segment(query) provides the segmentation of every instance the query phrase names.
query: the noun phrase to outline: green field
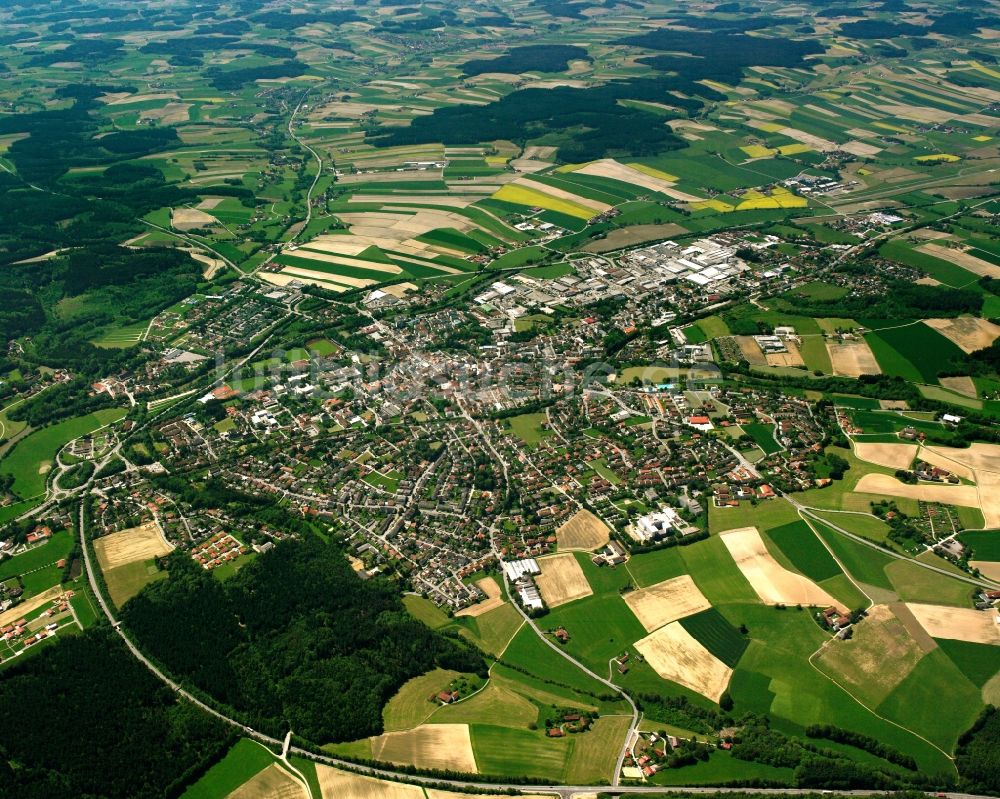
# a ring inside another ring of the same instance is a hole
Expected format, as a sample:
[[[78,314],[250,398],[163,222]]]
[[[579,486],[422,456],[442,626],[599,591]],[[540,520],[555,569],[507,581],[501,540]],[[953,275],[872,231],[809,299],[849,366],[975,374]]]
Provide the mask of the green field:
[[[461,676],[459,672],[439,668],[410,680],[404,684],[383,709],[384,728],[386,732],[410,729],[422,723],[438,709],[438,703],[427,701],[429,697],[447,689],[452,681]]]
[[[87,415],[66,420],[35,431],[20,441],[0,462],[0,472],[14,475],[13,491],[23,498],[29,498],[45,492],[47,474],[58,450],[70,441],[124,417],[125,409],[104,409]]]
[[[936,331],[924,324],[915,324],[866,334],[865,338],[871,347],[884,373],[916,382],[935,382],[939,373],[947,368],[950,363],[964,360],[964,353],[954,344]]]
[[[0,582],[16,576],[41,570],[68,556],[74,545],[74,539],[70,532],[65,530],[54,533],[49,541],[15,557],[0,561]]]
[[[731,668],[735,668],[745,650],[749,644],[749,640],[727,621],[718,610],[712,608],[681,619],[680,624],[712,654]]]
[[[945,653],[961,672],[977,687],[981,688],[1000,673],[1000,647],[987,644],[983,644],[947,639],[938,639],[937,643],[941,651]],[[994,697],[989,700],[994,702]]]
[[[529,675],[542,680],[545,685],[599,695],[607,693],[607,687],[589,677],[547,646],[530,627],[524,626],[513,638],[503,656],[503,662],[526,670]]]
[[[575,742],[573,737],[546,739],[544,732],[475,724],[470,726],[472,745],[478,767],[482,773],[523,777],[533,776],[553,778],[561,781],[565,779],[571,750]]]
[[[981,693],[962,673],[943,651],[937,650],[926,655],[906,678],[876,709],[880,714],[904,724],[947,751],[953,748],[960,734],[971,726],[983,706]]]
[[[120,608],[130,599],[135,596],[147,585],[157,580],[166,579],[167,571],[159,570],[153,560],[147,560],[124,564],[108,570],[104,572],[104,577],[108,587],[109,594],[116,607]]]
[[[546,413],[531,413],[512,417],[508,421],[511,431],[526,444],[530,446],[536,445],[552,434],[551,431],[541,429],[546,422]]]
[[[460,617],[456,619],[456,624],[460,630],[460,634],[488,653],[499,656],[524,622],[517,610],[509,602],[477,617]]]
[[[771,454],[780,451],[781,447],[774,438],[774,431],[775,429],[773,425],[758,423],[745,424],[740,427],[751,437],[766,454]]]
[[[767,530],[765,534],[780,549],[799,572],[817,582],[836,576],[842,573],[836,562],[810,528],[803,520]]]
[[[803,726],[814,723],[831,724],[867,734],[914,755],[924,773],[946,773],[951,771],[950,761],[940,752],[910,733],[879,718],[854,700],[842,689],[810,665],[809,658],[827,638],[807,612],[791,609],[781,610],[753,605],[723,607],[723,612],[732,624],[744,624],[748,627],[752,641],[736,669],[730,688],[737,710],[771,713],[773,727],[789,734],[801,735]],[[905,717],[899,723],[909,723],[910,719]]]
[[[959,540],[973,551],[969,559],[988,561],[1000,561],[1000,533],[993,531],[983,531],[973,530],[959,534]]]
[[[451,621],[447,614],[427,599],[413,594],[408,594],[403,597],[403,603],[409,613],[432,629],[439,629],[448,625]]]
[[[215,799],[228,795],[261,771],[276,761],[276,757],[268,750],[259,744],[245,738],[239,740],[225,756],[222,760],[213,766],[193,785],[182,794],[182,799]]]
[[[952,263],[925,253],[918,252],[909,245],[900,240],[894,240],[883,245],[879,250],[880,255],[894,261],[914,267],[925,272],[931,277],[953,288],[962,288],[975,283],[978,279],[976,275]]]
[[[564,646],[568,651],[597,673],[606,672],[609,659],[620,654],[646,635],[646,631],[616,591],[591,596],[553,609],[546,618],[546,626],[563,626],[569,633],[572,639]]]
[[[633,555],[626,564],[626,568],[638,587],[647,587],[677,576],[687,573],[687,566],[681,554],[681,547],[672,547],[648,553]]]
[[[854,541],[840,534],[819,522],[813,522],[813,525],[822,539],[830,546],[837,558],[857,581],[879,588],[892,591],[893,587],[885,570],[895,559],[872,548]]]
[[[683,558],[694,581],[708,600],[716,607],[726,603],[757,602],[758,596],[733,560],[721,538],[714,536],[692,545],[681,548]]]

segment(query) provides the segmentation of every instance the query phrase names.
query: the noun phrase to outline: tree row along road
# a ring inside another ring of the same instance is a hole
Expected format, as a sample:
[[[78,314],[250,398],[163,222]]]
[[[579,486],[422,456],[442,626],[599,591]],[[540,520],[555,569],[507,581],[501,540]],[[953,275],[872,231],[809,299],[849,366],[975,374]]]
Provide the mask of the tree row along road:
[[[556,794],[568,798],[577,793],[643,794],[668,792],[696,795],[719,793],[739,793],[794,796],[815,793],[815,790],[790,788],[778,789],[653,786],[649,785],[585,785],[571,786],[554,784],[528,785],[501,783],[490,783],[414,775],[386,769],[364,766],[288,745],[287,738],[283,740],[255,731],[211,706],[189,692],[159,669],[128,636],[114,615],[98,583],[87,540],[84,506],[81,501],[78,516],[80,544],[88,580],[102,612],[131,654],[160,681],[181,697],[218,720],[237,729],[244,735],[280,752],[297,755],[316,762],[368,776],[422,785],[445,785],[454,790],[483,789],[498,791],[515,791]],[[950,799],[990,799],[983,796],[961,793],[937,794]],[[837,795],[864,796],[882,796],[885,792],[863,791],[838,791]],[[586,672],[606,685],[620,689],[591,672]],[[621,759],[617,762],[620,770]]]

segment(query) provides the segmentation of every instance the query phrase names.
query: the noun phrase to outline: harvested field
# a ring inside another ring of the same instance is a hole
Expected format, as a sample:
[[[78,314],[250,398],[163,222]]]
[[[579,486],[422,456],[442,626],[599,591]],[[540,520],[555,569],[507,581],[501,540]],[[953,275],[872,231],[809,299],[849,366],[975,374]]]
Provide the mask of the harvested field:
[[[965,641],[976,643],[1000,645],[1000,626],[997,622],[997,614],[995,610],[982,611],[969,608],[960,608],[911,603],[907,603],[907,607],[931,636],[937,638]]]
[[[894,601],[889,606],[893,614],[906,629],[912,638],[925,653],[933,651],[938,646],[934,638],[930,636],[904,602]]]
[[[631,591],[623,594],[623,599],[647,632],[651,632],[669,623],[701,611],[709,609],[711,605],[689,575],[682,575],[645,588]]]
[[[947,319],[928,319],[923,322],[939,332],[954,343],[967,354],[989,347],[996,338],[1000,337],[1000,326],[984,319],[968,316],[962,316],[957,318]]]
[[[158,109],[149,109],[143,110],[140,114],[140,120],[157,120],[160,124],[169,125],[188,121],[191,104],[185,103],[171,102]]]
[[[371,739],[374,759],[401,765],[413,765],[419,768],[475,773],[477,769],[468,724],[423,724],[409,731],[386,733]]]
[[[989,579],[996,581],[1000,581],[1000,562],[992,561],[969,561],[970,567],[978,569],[980,573]]]
[[[841,147],[833,142],[795,128],[786,127],[777,132],[781,134],[821,152],[833,152]]]
[[[721,538],[740,570],[765,604],[775,604],[818,606],[840,606],[836,600],[816,584],[802,575],[789,571],[779,564],[768,551],[760,534],[754,526],[735,530],[722,534]]]
[[[389,202],[402,205],[419,205],[442,206],[457,208],[464,208],[482,198],[480,194],[472,194],[464,196],[433,194],[415,195],[393,194],[378,194],[372,195],[356,194],[351,197],[349,203],[383,204]]]
[[[269,766],[234,791],[229,794],[227,799],[307,799],[307,793],[302,783],[291,776],[286,770],[276,763]]]
[[[965,376],[957,376],[953,377],[942,377],[938,379],[942,387],[971,398],[976,398],[978,393],[974,382],[971,377]]]
[[[109,105],[116,106],[160,100],[174,100],[178,99],[178,95],[172,92],[166,93],[131,94],[123,93],[111,93],[103,95],[101,99]]]
[[[172,227],[178,230],[185,231],[212,226],[218,224],[218,220],[214,217],[200,210],[192,208],[178,208],[172,210],[171,217],[171,223]]]
[[[961,462],[953,454],[957,451],[952,448],[944,447],[922,446],[918,456],[931,465],[946,469],[967,480],[975,481],[975,472],[972,468]]]
[[[377,183],[398,183],[400,179],[400,173],[394,170],[385,172],[369,172],[343,175],[338,177],[338,183],[345,185],[360,183],[364,184]],[[443,180],[443,170],[429,170],[423,171],[406,173],[407,182],[431,182]]]
[[[941,455],[975,470],[982,470],[1000,473],[1000,445],[980,442],[976,442],[965,448],[937,447],[926,447]]]
[[[818,659],[818,666],[851,692],[874,706],[882,702],[909,674],[926,653],[909,633],[904,625],[887,605],[875,605],[868,612],[867,618],[856,626],[853,637],[845,641],[832,640],[822,651]],[[889,662],[893,668],[885,668]]]
[[[734,336],[735,339],[744,357],[750,365],[764,366],[768,365],[767,357],[756,342],[751,336]]]
[[[675,620],[635,643],[635,647],[658,675],[664,679],[675,682],[717,702],[728,685],[733,671],[713,655]]]
[[[604,546],[608,543],[610,530],[605,523],[588,510],[581,510],[556,530],[557,543],[560,550],[581,550],[592,551]]]
[[[863,476],[855,488],[855,492],[877,494],[893,497],[900,497],[976,508],[980,508],[979,495],[976,486],[926,484],[912,485],[903,483],[892,476],[880,474],[869,474]]]
[[[536,579],[536,583],[543,599],[550,609],[593,594],[593,591],[573,553],[565,553],[539,559],[538,563],[542,572]]]
[[[276,286],[285,286],[295,281],[304,282],[310,282],[291,274],[267,272],[260,272],[259,276],[261,280]],[[348,290],[347,286],[333,282],[319,281],[313,281],[322,286],[324,289],[335,292],[342,292]]]
[[[979,276],[1000,277],[1000,267],[987,261],[978,258],[966,252],[937,244],[933,243],[929,243],[916,247],[917,251],[925,253],[961,267]]]
[[[282,274],[289,275],[305,283],[318,282],[322,285],[329,282],[348,287],[363,287],[380,282],[374,278],[370,279],[349,277],[338,274],[333,274],[317,270],[306,269],[298,267],[287,266],[282,269]]]
[[[103,571],[129,563],[147,560],[168,554],[172,549],[163,538],[158,525],[154,522],[148,522],[140,526],[124,530],[100,537],[94,541],[94,548]]]
[[[604,238],[590,242],[582,248],[585,252],[604,253],[631,246],[675,237],[688,232],[686,228],[673,223],[663,224],[637,225],[614,229],[608,232]]]
[[[917,452],[917,444],[871,443],[855,443],[854,447],[856,456],[862,460],[896,470],[903,469],[909,469]]]
[[[831,359],[834,375],[850,377],[857,377],[864,374],[874,375],[881,374],[881,370],[865,338],[859,338],[846,340],[826,339],[826,346]]]
[[[658,192],[671,188],[675,185],[675,181],[668,181],[643,172],[610,159],[604,159],[587,164],[576,171],[582,174],[598,176],[612,179]]]
[[[347,772],[317,763],[316,768],[318,781],[322,792],[322,799],[425,799],[422,787],[401,783],[384,781]]]
[[[211,279],[220,271],[224,270],[226,266],[225,262],[219,258],[213,257],[199,251],[189,249],[188,251],[193,259],[204,265],[203,278],[207,280]]]
[[[302,249],[290,249],[288,253],[294,253],[295,257],[338,265],[360,268],[373,271],[382,272],[393,275],[398,274],[402,271],[399,267],[392,264],[341,255],[323,253]]]
[[[876,155],[883,150],[881,148],[858,141],[852,141],[845,144],[841,145],[840,149],[861,157],[868,157]]]
[[[493,577],[487,577],[476,581],[476,586],[485,593],[487,598],[481,602],[458,611],[454,614],[457,616],[466,616],[477,617],[501,606],[505,603],[500,588]]]
[[[783,353],[776,353],[764,355],[768,366],[791,367],[804,367],[805,363],[800,353],[798,345],[792,341],[786,341],[787,352]]]

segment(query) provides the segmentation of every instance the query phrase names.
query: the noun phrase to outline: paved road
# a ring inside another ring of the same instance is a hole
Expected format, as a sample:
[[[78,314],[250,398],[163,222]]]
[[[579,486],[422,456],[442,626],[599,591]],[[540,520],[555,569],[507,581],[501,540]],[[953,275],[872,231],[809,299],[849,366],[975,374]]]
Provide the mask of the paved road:
[[[875,550],[889,557],[901,560],[905,560],[917,566],[943,575],[950,578],[981,588],[996,589],[999,583],[985,578],[976,578],[969,575],[963,575],[915,559],[903,554],[884,548],[865,538],[852,533],[839,526],[827,517],[817,515],[816,511],[826,511],[829,515],[839,512],[834,510],[815,508],[802,505],[791,495],[782,493],[782,497],[786,500],[802,514],[834,530],[838,533],[858,543]]]
[[[305,96],[296,107],[290,116],[287,129],[290,136],[294,141],[310,153],[317,162],[317,172],[306,194],[306,217],[300,229],[287,243],[293,242],[298,238],[299,234],[307,228],[312,218],[312,196],[323,171],[323,161],[321,157],[316,151],[297,136],[293,129],[296,116],[305,103]]]

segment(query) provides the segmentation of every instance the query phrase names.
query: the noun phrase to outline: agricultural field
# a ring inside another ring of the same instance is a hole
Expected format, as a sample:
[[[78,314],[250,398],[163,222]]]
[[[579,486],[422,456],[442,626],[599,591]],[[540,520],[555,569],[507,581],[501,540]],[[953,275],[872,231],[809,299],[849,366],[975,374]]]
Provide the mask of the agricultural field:
[[[0,590],[3,667],[18,679],[0,680],[0,769],[12,795],[32,796],[55,778],[63,796],[179,795],[187,799],[472,799],[408,780],[416,770],[480,775],[499,796],[527,784],[590,785],[596,798],[626,780],[649,786],[779,785],[802,789],[998,795],[996,723],[983,710],[1000,704],[1000,635],[992,591],[1000,580],[1000,197],[999,0],[800,4],[529,0],[467,4],[446,2],[24,3],[0,7]],[[185,685],[238,724],[349,760],[381,762],[391,781],[277,755],[163,691],[164,682]],[[102,620],[100,594],[106,592],[130,648]],[[76,555],[81,540],[101,570],[90,575]],[[38,654],[11,668],[18,640]],[[10,558],[48,527],[50,540]],[[733,750],[715,745],[737,727]],[[644,737],[631,740],[634,708]]]

